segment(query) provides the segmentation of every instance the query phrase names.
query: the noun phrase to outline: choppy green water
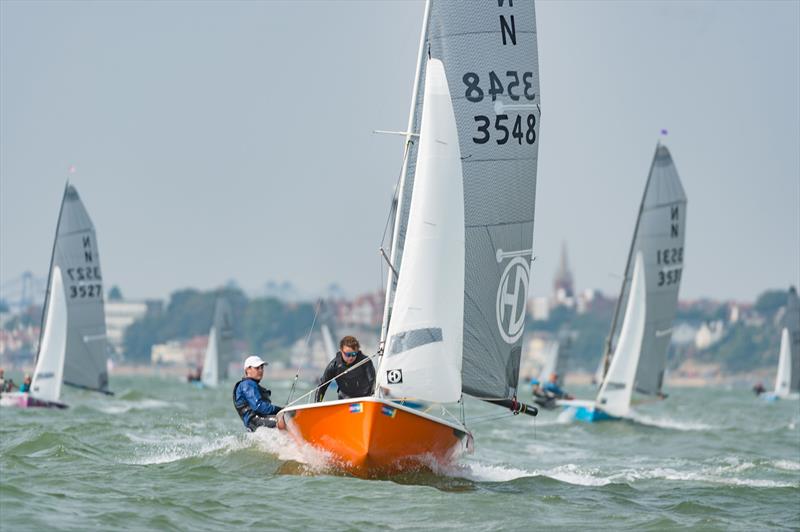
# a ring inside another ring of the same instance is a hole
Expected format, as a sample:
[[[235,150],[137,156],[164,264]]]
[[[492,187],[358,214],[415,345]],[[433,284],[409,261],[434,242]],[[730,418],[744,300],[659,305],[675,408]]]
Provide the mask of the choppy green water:
[[[674,390],[668,401],[641,407],[636,421],[587,424],[560,421],[557,413],[545,412],[537,420],[519,415],[473,426],[477,451],[446,472],[415,474],[389,481],[363,480],[331,474],[318,455],[298,449],[285,434],[264,429],[254,434],[245,433],[231,405],[229,387],[202,391],[176,381],[153,378],[113,378],[116,397],[108,398],[67,389],[63,400],[72,406],[67,411],[0,409],[0,530],[57,529],[77,530],[148,529],[214,530],[254,527],[274,529],[378,529],[529,530],[535,527],[574,529],[675,529],[689,526],[710,529],[800,529],[800,401],[765,404],[746,392],[714,390]],[[501,410],[478,403],[468,405],[468,415],[479,416]],[[287,396],[288,383],[271,383],[277,403]]]

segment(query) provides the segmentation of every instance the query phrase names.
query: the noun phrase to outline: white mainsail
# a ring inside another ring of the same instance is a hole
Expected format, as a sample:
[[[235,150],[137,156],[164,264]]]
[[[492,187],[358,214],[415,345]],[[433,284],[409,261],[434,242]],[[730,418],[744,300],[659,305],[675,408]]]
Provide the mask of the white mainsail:
[[[205,355],[201,380],[204,385],[211,387],[217,387],[221,379],[227,378],[227,369],[230,364],[233,354],[233,337],[232,316],[230,307],[225,299],[220,297],[216,300],[211,330],[210,328],[208,343]]]
[[[321,326],[321,331],[324,349],[327,356],[333,356],[338,350],[334,341],[332,334],[328,325],[323,323]]]
[[[201,382],[206,386],[215,387],[219,385],[219,360],[217,334],[217,328],[213,325],[209,334],[207,348],[205,354],[201,378]]]
[[[415,181],[406,235],[403,265],[400,270],[392,320],[388,332],[388,340],[378,377],[380,387],[388,389],[390,397],[411,398],[440,403],[457,401],[461,395],[461,378],[464,284],[464,226],[463,175],[457,128],[444,67],[441,61],[432,59],[428,61]]]
[[[64,383],[82,388],[104,392],[108,392],[107,348],[102,278],[95,230],[91,220],[74,186],[67,184],[65,190],[60,211],[50,268],[51,280],[57,268],[60,272],[66,304],[66,342],[63,375]],[[56,294],[48,292],[45,303],[44,316],[48,316],[50,307]],[[42,332],[43,336],[47,325],[43,322]],[[41,348],[36,360],[41,356]]]
[[[551,374],[558,373],[559,381],[564,377],[558,372],[560,345],[559,341],[551,341],[547,346],[545,356],[545,360],[540,371],[538,380],[542,383],[548,382]]]
[[[642,341],[644,336],[647,302],[647,293],[645,285],[645,268],[642,252],[638,252],[635,257],[635,263],[628,301],[616,351],[615,351],[608,371],[597,396],[596,405],[612,416],[623,417],[629,413],[635,378],[640,360]]]
[[[792,376],[790,336],[788,328],[784,327],[782,330],[779,357],[778,369],[776,378],[775,391],[775,396],[786,398],[791,394],[790,384]]]
[[[61,392],[67,340],[68,318],[66,296],[60,268],[56,266],[52,270],[49,290],[50,296],[38,358],[32,379],[31,388],[31,395],[39,399],[54,402],[59,402]]]

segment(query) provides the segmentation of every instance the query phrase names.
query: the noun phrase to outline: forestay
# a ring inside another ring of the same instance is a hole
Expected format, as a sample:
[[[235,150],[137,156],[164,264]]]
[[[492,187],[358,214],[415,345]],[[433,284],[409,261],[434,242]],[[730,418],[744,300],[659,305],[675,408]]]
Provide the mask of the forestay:
[[[683,267],[687,199],[669,150],[659,143],[654,155],[634,233],[617,311],[625,307],[628,300],[635,257],[642,253],[647,297],[645,329],[641,345],[641,358],[636,376],[635,391],[643,394],[656,395],[661,392],[667,352],[671,337]],[[616,328],[611,332],[610,352],[614,352],[622,325],[615,317]]]
[[[50,297],[44,322],[44,326],[39,353],[31,384],[31,395],[39,399],[55,402],[59,401],[62,386],[68,323],[66,295],[60,267],[55,266],[51,273],[49,291]]]
[[[99,391],[107,391],[108,386],[107,363],[107,348],[102,279],[95,229],[89,216],[74,186],[67,184],[62,201],[50,269],[51,286],[56,267],[60,270],[66,303],[67,316],[66,353],[62,380],[67,384]],[[54,295],[48,292],[44,312],[47,317]]]
[[[415,185],[415,192],[411,200],[403,265],[400,270],[392,320],[389,327],[387,344],[378,377],[382,391],[391,397],[412,398],[441,403],[457,401],[461,395],[462,322],[464,290],[464,218],[462,164],[454,114],[444,68],[440,60],[432,59],[428,64]]]
[[[537,39],[533,0],[492,0],[481,2],[467,2],[452,0],[430,0],[426,9],[427,17],[422,38],[422,48],[432,58],[442,60],[447,77],[457,126],[463,169],[465,231],[463,339],[463,391],[479,398],[509,399],[516,395],[531,263],[540,111]],[[412,193],[417,194],[414,178],[419,146],[411,145],[409,149],[393,254],[396,268],[407,259],[404,251]],[[423,89],[427,65],[421,63],[410,129],[416,131],[425,105]]]

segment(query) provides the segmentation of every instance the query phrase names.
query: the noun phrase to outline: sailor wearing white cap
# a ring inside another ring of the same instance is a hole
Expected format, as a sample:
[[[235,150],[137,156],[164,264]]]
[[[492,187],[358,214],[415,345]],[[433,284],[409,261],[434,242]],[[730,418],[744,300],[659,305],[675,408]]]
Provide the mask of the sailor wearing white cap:
[[[259,384],[263,377],[264,367],[268,364],[256,354],[247,357],[244,363],[244,377],[235,384],[233,391],[234,407],[248,430],[253,431],[262,426],[272,428],[276,426],[276,415],[282,407],[272,404],[270,399],[271,391],[264,388]]]

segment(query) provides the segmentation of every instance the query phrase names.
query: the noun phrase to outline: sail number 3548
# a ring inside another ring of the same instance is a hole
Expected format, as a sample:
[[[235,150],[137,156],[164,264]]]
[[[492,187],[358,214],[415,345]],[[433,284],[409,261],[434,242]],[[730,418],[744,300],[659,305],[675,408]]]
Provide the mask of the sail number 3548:
[[[472,139],[475,144],[484,144],[489,142],[493,135],[498,146],[516,140],[520,146],[524,142],[528,144],[534,144],[536,140],[536,116],[531,113],[526,115],[522,114],[509,115],[500,113],[496,115],[493,122],[489,116],[483,115],[475,115],[474,119],[477,129],[476,134]],[[497,74],[492,70],[489,74],[489,85],[486,91],[481,87],[479,75],[473,72],[465,73],[462,79],[465,85],[465,98],[469,101],[475,103],[483,101],[487,94],[495,102],[498,96],[505,94],[514,102],[524,99],[534,101],[536,97],[534,90],[532,72],[524,72],[521,77],[517,71],[506,71],[507,82],[505,86]],[[520,107],[528,107],[527,104]]]

